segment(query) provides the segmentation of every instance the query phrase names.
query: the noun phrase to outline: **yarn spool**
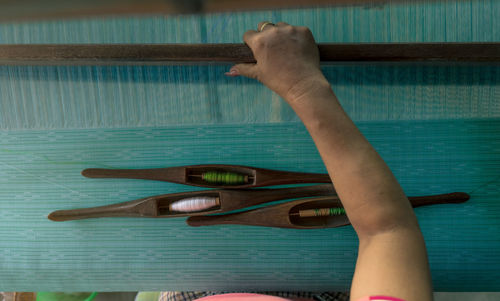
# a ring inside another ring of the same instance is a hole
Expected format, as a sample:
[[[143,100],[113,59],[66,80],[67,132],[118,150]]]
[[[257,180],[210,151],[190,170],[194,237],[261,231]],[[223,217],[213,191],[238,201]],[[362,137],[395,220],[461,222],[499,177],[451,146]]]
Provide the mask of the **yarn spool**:
[[[179,200],[174,202],[169,205],[169,210],[179,212],[196,212],[206,210],[220,205],[219,197],[190,197],[192,198],[187,198]]]
[[[291,215],[299,215],[299,217],[303,218],[308,217],[312,217],[331,216],[347,214],[346,213],[344,208],[316,208],[318,209],[299,210],[299,212],[298,213],[294,213]]]
[[[211,183],[215,184],[230,185],[240,185],[248,183],[249,177],[246,175],[237,173],[229,172],[210,171],[202,173],[202,180]]]

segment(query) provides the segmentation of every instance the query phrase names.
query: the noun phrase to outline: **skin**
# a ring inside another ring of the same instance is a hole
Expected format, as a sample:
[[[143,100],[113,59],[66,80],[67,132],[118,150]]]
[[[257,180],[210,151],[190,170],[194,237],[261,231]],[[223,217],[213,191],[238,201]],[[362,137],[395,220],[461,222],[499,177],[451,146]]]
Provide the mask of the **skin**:
[[[351,222],[359,238],[359,250],[351,290],[351,301],[370,295],[385,295],[397,297],[409,301],[419,301],[432,300],[431,279],[424,240],[411,205],[393,174],[383,160],[357,128],[342,108],[330,85],[320,69],[318,49],[309,28],[292,26],[281,22],[274,25],[268,25],[260,32],[250,30],[245,33],[243,39],[252,50],[256,59],[257,64],[239,64],[232,67],[226,76],[244,76],[256,79],[284,98],[304,123],[315,143]]]

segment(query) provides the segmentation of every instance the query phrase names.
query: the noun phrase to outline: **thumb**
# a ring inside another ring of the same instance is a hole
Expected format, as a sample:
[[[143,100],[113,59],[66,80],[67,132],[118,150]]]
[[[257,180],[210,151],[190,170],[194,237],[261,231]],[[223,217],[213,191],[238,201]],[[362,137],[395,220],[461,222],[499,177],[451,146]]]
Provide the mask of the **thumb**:
[[[252,63],[244,63],[240,64],[237,64],[231,67],[230,71],[225,73],[225,75],[230,76],[237,76],[241,75],[247,77],[257,79],[257,68],[256,64]]]

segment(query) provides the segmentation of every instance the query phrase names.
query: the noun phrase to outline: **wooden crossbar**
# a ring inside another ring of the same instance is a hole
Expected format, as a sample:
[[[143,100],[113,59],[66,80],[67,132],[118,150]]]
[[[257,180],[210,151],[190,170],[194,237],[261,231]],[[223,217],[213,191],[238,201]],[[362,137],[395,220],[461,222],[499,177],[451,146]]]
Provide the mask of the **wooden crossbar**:
[[[244,44],[25,44],[7,45],[0,45],[0,65],[28,65],[32,64],[51,65],[99,65],[158,64],[162,65],[194,63],[228,63],[255,62],[252,51]],[[413,62],[446,62],[450,63],[465,62],[485,62],[496,63],[500,62],[500,43],[374,43],[340,44],[328,43],[318,45],[321,62],[337,64],[347,63],[388,62],[398,63]]]

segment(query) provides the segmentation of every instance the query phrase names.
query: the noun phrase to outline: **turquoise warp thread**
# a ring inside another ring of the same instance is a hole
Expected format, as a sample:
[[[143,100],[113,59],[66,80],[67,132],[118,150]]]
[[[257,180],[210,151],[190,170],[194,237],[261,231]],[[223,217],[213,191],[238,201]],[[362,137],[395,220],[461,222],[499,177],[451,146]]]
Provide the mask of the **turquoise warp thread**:
[[[45,218],[52,210],[99,206],[162,194],[198,189],[164,182],[117,179],[85,179],[79,173],[87,167],[144,168],[203,164],[232,164],[304,172],[326,172],[312,140],[293,111],[284,101],[254,80],[224,77],[229,65],[191,66],[0,66],[0,291],[116,291],[183,290],[237,291],[254,290],[328,291],[349,289],[356,258],[357,238],[351,227],[310,231],[224,226],[203,229],[186,227],[184,219],[111,218],[54,223]],[[498,272],[500,268],[500,185],[498,179],[500,141],[499,66],[437,66],[433,65],[353,66],[322,66],[341,104],[386,161],[408,195],[423,195],[457,191],[474,192],[466,204],[433,206],[415,209],[427,243],[434,288],[438,291],[500,291]],[[0,43],[241,43],[243,33],[264,20],[309,26],[319,42],[500,42],[500,0],[462,1],[396,1],[375,5],[197,15],[96,18],[0,23]]]

